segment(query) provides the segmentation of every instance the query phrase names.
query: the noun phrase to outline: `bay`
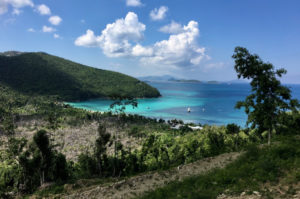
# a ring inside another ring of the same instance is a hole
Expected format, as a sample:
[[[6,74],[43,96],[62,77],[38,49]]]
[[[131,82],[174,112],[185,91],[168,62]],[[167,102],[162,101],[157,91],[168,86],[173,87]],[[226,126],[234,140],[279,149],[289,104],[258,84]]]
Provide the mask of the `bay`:
[[[175,119],[179,119],[185,122],[189,122],[213,125],[225,125],[231,123],[235,123],[241,126],[245,126],[247,117],[243,110],[239,110],[234,108],[237,101],[244,100],[246,96],[250,94],[250,85],[245,83],[243,84],[234,84],[222,83],[218,84],[196,83],[168,82],[150,82],[149,84],[159,90],[162,95],[160,98],[138,99],[138,108],[133,108],[127,105],[125,112],[132,114],[139,114],[147,117],[156,118],[161,118],[166,120]],[[88,110],[105,112],[110,110],[110,106],[113,102],[112,100],[104,99],[94,99],[86,101],[73,103],[69,102],[71,106]],[[292,91],[292,96],[300,101],[300,85],[287,85]],[[190,108],[191,112],[186,111]]]

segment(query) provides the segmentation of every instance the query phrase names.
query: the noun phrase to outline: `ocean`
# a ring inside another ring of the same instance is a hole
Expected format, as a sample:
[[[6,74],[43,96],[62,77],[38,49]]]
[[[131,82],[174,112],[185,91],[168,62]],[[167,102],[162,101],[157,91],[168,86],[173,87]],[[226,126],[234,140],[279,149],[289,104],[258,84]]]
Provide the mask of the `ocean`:
[[[247,117],[243,110],[235,109],[235,104],[239,101],[244,100],[247,95],[249,95],[251,89],[249,84],[230,84],[224,83],[218,84],[196,83],[168,82],[150,82],[149,84],[159,90],[162,95],[160,98],[138,99],[138,108],[133,108],[127,105],[125,113],[138,114],[148,117],[155,118],[161,118],[166,120],[173,119],[179,119],[188,122],[213,125],[225,125],[231,123],[235,123],[241,126],[245,126]],[[94,99],[94,100],[72,103],[67,103],[76,108],[81,108],[94,111],[109,111],[110,105],[113,101],[105,99]],[[292,96],[300,101],[300,85],[287,85],[292,91]],[[187,112],[188,108],[190,108],[192,112]]]

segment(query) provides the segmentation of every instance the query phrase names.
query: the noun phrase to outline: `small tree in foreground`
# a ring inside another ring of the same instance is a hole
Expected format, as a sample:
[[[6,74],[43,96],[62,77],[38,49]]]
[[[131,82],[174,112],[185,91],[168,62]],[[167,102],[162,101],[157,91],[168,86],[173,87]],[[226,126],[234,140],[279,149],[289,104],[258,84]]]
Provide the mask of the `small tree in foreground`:
[[[106,128],[104,125],[100,124],[99,123],[98,130],[98,138],[96,139],[95,146],[95,155],[97,160],[99,172],[100,176],[103,176],[102,175],[104,160],[107,158],[106,155],[107,146],[110,141],[110,134],[106,132]]]
[[[282,77],[283,74],[286,74],[286,69],[281,69],[275,70],[273,65],[270,63],[264,63],[257,54],[250,54],[246,48],[236,47],[232,57],[235,59],[235,69],[239,78],[250,79],[251,91],[252,93],[246,97],[245,101],[241,101],[236,104],[236,108],[244,107],[248,118],[247,125],[251,123],[251,128],[258,128],[260,133],[268,130],[268,146],[271,142],[271,133],[279,123],[279,117],[283,115],[288,111],[296,112],[299,105],[298,101],[294,99],[291,99],[291,93],[290,89],[282,85],[278,78]]]

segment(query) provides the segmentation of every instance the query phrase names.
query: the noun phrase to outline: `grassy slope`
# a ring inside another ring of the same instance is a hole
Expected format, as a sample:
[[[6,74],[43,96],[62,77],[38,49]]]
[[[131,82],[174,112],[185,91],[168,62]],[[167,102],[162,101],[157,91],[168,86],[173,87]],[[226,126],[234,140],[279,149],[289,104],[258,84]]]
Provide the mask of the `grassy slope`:
[[[99,97],[108,97],[114,95],[119,95],[129,97],[156,97],[160,96],[158,90],[136,79],[126,75],[115,72],[88,67],[80,64],[44,53],[25,53],[20,55],[9,57],[0,55],[0,83],[8,86],[16,90],[27,94],[48,95],[56,95],[65,100],[82,100]]]
[[[191,199],[198,198],[215,198],[219,195],[225,192],[230,195],[238,195],[244,191],[249,191],[246,193],[250,193],[253,191],[259,191],[265,197],[269,198],[278,197],[278,192],[277,194],[271,191],[280,182],[280,187],[283,186],[288,187],[284,194],[280,193],[284,198],[290,198],[295,193],[295,189],[300,180],[300,150],[299,146],[300,142],[298,139],[285,137],[280,139],[281,141],[275,144],[270,148],[266,147],[262,148],[255,147],[248,150],[248,152],[236,161],[229,165],[224,169],[217,169],[207,174],[189,178],[181,182],[174,182],[164,187],[149,193],[141,198],[146,199],[159,199],[161,198],[166,199],[170,198],[174,199],[179,198],[187,198]]]

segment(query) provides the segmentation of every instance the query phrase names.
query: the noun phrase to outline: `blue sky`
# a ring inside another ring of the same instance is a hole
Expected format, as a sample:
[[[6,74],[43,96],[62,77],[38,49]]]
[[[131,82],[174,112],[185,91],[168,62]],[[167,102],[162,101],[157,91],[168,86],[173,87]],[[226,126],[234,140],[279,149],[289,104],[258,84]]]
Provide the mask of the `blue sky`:
[[[100,68],[122,72],[134,76],[163,75],[167,74],[183,78],[205,80],[229,80],[236,79],[236,75],[233,69],[233,61],[231,57],[235,46],[242,46],[247,48],[252,52],[259,54],[263,60],[273,63],[277,67],[284,67],[289,71],[282,81],[286,83],[300,83],[300,0],[294,0],[209,0],[89,0],[85,1],[79,0],[0,0],[0,51],[16,50],[21,51],[42,51],[84,64]]]

